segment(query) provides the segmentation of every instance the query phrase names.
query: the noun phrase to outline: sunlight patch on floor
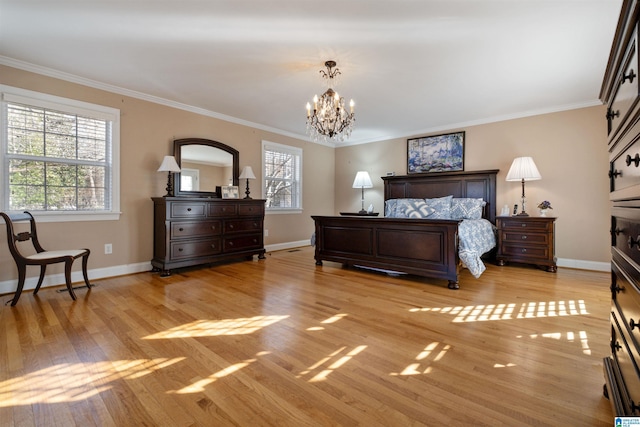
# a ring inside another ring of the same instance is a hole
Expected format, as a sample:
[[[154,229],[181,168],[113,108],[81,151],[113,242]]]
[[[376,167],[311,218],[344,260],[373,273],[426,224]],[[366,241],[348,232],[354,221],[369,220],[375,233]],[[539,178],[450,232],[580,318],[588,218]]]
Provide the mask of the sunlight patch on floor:
[[[533,334],[528,336],[533,339],[540,337],[544,338],[548,338],[558,340],[565,339],[569,342],[578,342],[580,343],[583,354],[587,355],[591,355],[591,350],[589,346],[588,339],[586,331],[579,331],[577,334],[571,331],[569,331],[564,334],[560,332],[553,333]],[[518,338],[522,338],[519,335]]]
[[[583,315],[589,314],[586,308],[584,300],[562,300],[560,301],[549,301],[531,302],[518,304],[514,303],[447,307],[419,308],[413,308],[408,311],[413,312],[432,312],[446,314],[455,316],[453,322],[470,322],[534,318],[566,316]]]
[[[392,373],[389,375],[396,376],[421,375],[430,373],[432,369],[431,363],[440,361],[451,347],[450,345],[439,343],[441,342],[432,342],[427,346],[416,356],[415,360],[416,362],[409,364],[401,373]]]
[[[109,383],[122,379],[130,380],[138,378],[181,361],[186,358],[180,357],[171,359],[166,358],[108,361],[89,363],[67,363],[55,365],[21,376],[0,382],[0,407],[7,407],[45,403],[55,403],[81,401],[111,388]]]
[[[279,316],[273,315],[271,316],[257,316],[250,318],[224,319],[222,320],[199,320],[172,328],[165,331],[154,334],[144,337],[144,339],[161,339],[216,336],[237,335],[249,334],[289,317],[289,315],[283,315]]]
[[[324,324],[331,324],[336,322],[347,316],[347,314],[343,313],[339,314],[337,314],[329,318],[322,321],[321,323]],[[315,327],[311,327],[307,328],[307,331],[320,331],[325,329],[324,327],[320,326],[313,326]]]
[[[321,368],[324,364],[328,366],[312,377],[309,381],[310,382],[324,381],[331,373],[345,364],[355,356],[363,351],[368,347],[365,345],[361,345],[356,347],[352,350],[345,354],[344,353],[347,348],[345,345],[328,356],[324,357],[304,371],[301,371],[297,378],[300,378],[304,376],[309,375]]]
[[[237,372],[243,368],[256,361],[256,359],[248,359],[246,360],[229,366],[206,378],[199,380],[188,386],[176,391],[170,392],[169,393],[183,394],[205,392],[205,387],[211,384],[220,379]]]

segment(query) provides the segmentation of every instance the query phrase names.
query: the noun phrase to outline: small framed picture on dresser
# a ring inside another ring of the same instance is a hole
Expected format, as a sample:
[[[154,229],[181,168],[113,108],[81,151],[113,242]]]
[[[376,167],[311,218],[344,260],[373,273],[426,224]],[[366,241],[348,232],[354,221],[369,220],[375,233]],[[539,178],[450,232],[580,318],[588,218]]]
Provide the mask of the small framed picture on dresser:
[[[239,191],[238,186],[222,186],[221,189],[221,195],[223,199],[238,199],[239,197]]]

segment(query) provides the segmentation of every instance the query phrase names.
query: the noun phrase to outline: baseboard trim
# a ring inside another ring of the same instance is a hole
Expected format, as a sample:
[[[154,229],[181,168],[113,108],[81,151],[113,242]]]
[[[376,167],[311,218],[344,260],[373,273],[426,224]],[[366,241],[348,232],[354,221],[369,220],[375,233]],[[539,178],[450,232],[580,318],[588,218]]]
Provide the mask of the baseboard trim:
[[[128,264],[94,269],[90,269],[88,273],[90,280],[93,280],[149,271],[153,268],[149,262],[140,262],[142,263]],[[558,258],[557,263],[558,267],[562,267],[587,270],[600,271],[610,271],[610,263]],[[264,248],[268,252],[292,249],[306,246],[310,246],[310,240],[297,241],[268,245]],[[63,273],[46,275],[42,287],[62,286],[65,282]],[[15,292],[16,284],[17,279],[0,282],[0,294],[7,294]],[[27,277],[23,291],[33,290],[36,286],[38,277]],[[72,280],[74,283],[84,281],[80,270],[72,272]],[[37,272],[37,268],[30,267],[32,269]]]
[[[586,270],[601,271],[610,271],[611,267],[610,262],[600,262],[580,260],[559,258],[557,260],[557,266],[562,267],[578,269]]]
[[[301,240],[303,241],[290,242],[277,244],[267,245],[264,247],[267,252],[286,250],[306,246],[311,246],[310,240]]]
[[[118,276],[137,273],[151,270],[151,265],[148,261],[143,263],[129,264],[88,270],[88,274],[90,281],[105,278]],[[41,288],[63,285],[65,282],[64,273],[46,275]],[[17,279],[0,282],[0,294],[15,293],[17,283]],[[26,278],[23,292],[35,289],[38,279],[38,275]],[[72,282],[83,282],[84,280],[81,271],[72,271]],[[40,270],[36,267],[28,267],[28,272],[33,271],[37,273]]]

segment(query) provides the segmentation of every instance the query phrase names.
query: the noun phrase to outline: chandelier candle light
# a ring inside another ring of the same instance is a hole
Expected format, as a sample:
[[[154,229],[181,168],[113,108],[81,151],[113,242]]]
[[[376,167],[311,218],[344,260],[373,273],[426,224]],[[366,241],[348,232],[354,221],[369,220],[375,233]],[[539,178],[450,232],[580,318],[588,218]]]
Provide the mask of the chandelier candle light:
[[[336,68],[336,61],[325,61],[326,71],[322,70],[320,72],[328,87],[319,99],[316,94],[313,99],[313,111],[310,103],[306,103],[307,115],[307,131],[314,140],[328,142],[332,139],[335,141],[342,142],[350,137],[355,119],[354,112],[354,102],[352,98],[349,105],[350,111],[346,110],[344,98],[339,95],[333,88],[336,83],[338,76],[342,73]]]
[[[525,181],[541,180],[541,176],[532,158],[530,157],[518,157],[520,158],[515,158],[507,175],[506,181],[521,181],[522,185],[522,210],[517,216],[529,216],[525,210]]]

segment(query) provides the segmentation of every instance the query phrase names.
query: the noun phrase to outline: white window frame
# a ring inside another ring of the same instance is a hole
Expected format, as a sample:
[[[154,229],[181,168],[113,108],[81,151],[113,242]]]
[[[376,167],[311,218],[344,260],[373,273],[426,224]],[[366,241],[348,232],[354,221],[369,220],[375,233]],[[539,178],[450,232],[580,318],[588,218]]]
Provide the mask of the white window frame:
[[[265,154],[267,150],[283,152],[290,154],[296,157],[296,165],[298,178],[296,182],[295,200],[296,202],[293,207],[282,208],[276,207],[266,207],[266,213],[271,214],[279,214],[302,213],[303,209],[302,202],[303,198],[302,191],[303,187],[302,183],[303,169],[303,150],[299,148],[263,140],[262,145],[262,198],[267,200],[266,187],[266,181],[267,175],[265,159]]]
[[[12,102],[74,114],[75,114],[111,122],[111,145],[108,149],[110,150],[110,171],[107,175],[109,180],[108,187],[111,193],[105,197],[110,197],[110,209],[97,211],[33,211],[34,216],[41,222],[91,221],[102,220],[118,220],[120,215],[120,110],[113,108],[37,92],[4,85],[0,85],[0,101],[1,105],[0,118],[0,178],[4,182],[0,187],[0,211],[7,211],[9,206],[9,179],[8,162],[6,155],[8,144],[7,115],[7,104]]]

